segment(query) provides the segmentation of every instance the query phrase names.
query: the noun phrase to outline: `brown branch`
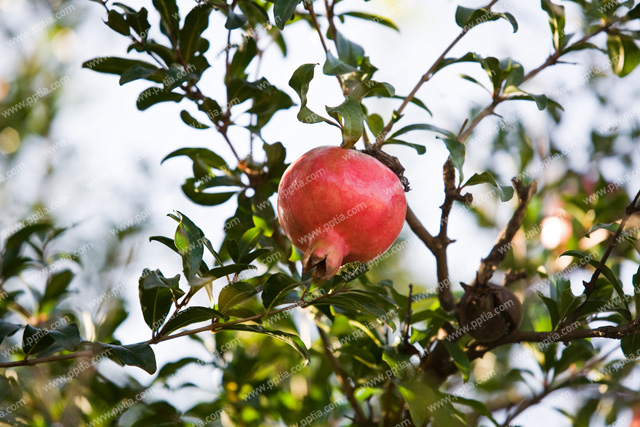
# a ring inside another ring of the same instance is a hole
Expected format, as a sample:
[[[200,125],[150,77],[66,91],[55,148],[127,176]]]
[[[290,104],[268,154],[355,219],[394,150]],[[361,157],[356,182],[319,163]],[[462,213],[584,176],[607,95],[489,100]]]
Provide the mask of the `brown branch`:
[[[609,29],[616,24],[623,21],[625,17],[622,17],[599,28],[591,34],[586,35],[574,43],[550,55],[541,65],[527,73],[523,78],[522,83],[524,83],[533,78],[543,70],[550,66],[560,63],[560,58],[570,50],[576,46],[586,42],[596,35]],[[507,98],[498,96],[494,96],[492,103],[484,108],[474,119],[464,133],[461,132],[458,138],[460,142],[464,142],[471,134],[475,128],[483,119],[492,114],[497,106]]]
[[[472,28],[463,28],[456,38],[452,41],[442,53],[434,62],[431,66],[423,75],[408,95],[404,99],[397,111],[397,115],[400,116],[406,107],[416,95],[422,85],[429,81],[433,76],[437,69],[450,51],[468,32]],[[385,127],[381,133],[379,138],[375,145],[379,147],[383,145],[387,134],[389,133],[395,122],[392,119]],[[483,8],[490,12],[490,8],[500,0],[492,0],[488,5]]]
[[[501,233],[497,241],[487,257],[482,259],[480,267],[477,272],[475,281],[472,284],[472,286],[477,284],[482,286],[488,283],[494,272],[504,259],[509,251],[509,247],[516,233],[521,226],[528,206],[537,189],[536,181],[533,181],[530,185],[526,186],[518,179],[514,178],[512,181],[517,193],[519,203],[511,218]]]
[[[334,290],[332,293],[323,295],[307,300],[291,304],[279,309],[249,317],[221,323],[215,322],[199,328],[183,331],[172,335],[162,336],[157,336],[149,340],[137,343],[135,344],[145,344],[154,345],[166,341],[185,336],[193,335],[202,332],[210,331],[214,333],[223,330],[227,326],[255,321],[279,313],[297,308],[306,308],[313,302],[323,299],[330,298],[343,292],[342,290]],[[95,355],[92,351],[88,350],[63,355],[53,356],[24,360],[10,362],[0,363],[0,368],[6,368],[20,366],[28,366],[83,357],[90,357]]]
[[[562,323],[562,325],[571,324],[577,320],[588,301],[591,294],[598,288],[597,281],[607,261],[618,241],[628,219],[635,213],[640,212],[640,206],[637,206],[640,195],[640,191],[638,191],[631,203],[626,207],[624,216],[623,217],[616,232],[610,238],[609,243],[604,253],[589,282],[583,281],[584,290],[583,295],[587,295],[585,301],[578,307],[567,321]]]
[[[337,360],[331,350],[331,345],[326,334],[318,324],[318,328],[319,334],[323,343],[324,350],[326,355],[334,369],[338,380],[348,401],[354,410],[354,420],[357,425],[366,421],[366,417],[361,407],[355,397],[355,391],[350,382],[349,378],[345,373]]]
[[[633,334],[640,335],[640,322],[636,321],[628,324],[617,326],[605,326],[594,329],[578,329],[562,334],[557,331],[547,331],[543,332],[529,331],[521,331],[517,330],[510,334],[492,343],[477,343],[471,346],[467,352],[470,360],[482,357],[487,352],[493,349],[506,344],[526,342],[544,342],[548,343],[561,342],[568,342],[579,339],[590,338],[596,338],[621,339]]]
[[[406,221],[415,235],[426,245],[429,250],[433,252],[436,250],[438,242],[436,240],[428,231],[420,221],[412,210],[409,206],[407,206]]]
[[[409,292],[407,306],[407,311],[405,319],[405,322],[402,333],[403,341],[405,346],[410,346],[409,339],[410,329],[412,313],[413,291],[413,285],[409,283]]]
[[[53,362],[63,360],[67,360],[86,357],[93,357],[94,355],[93,351],[89,350],[84,351],[72,353],[61,355],[44,357],[40,358],[30,359],[25,359],[17,361],[12,362],[0,363],[0,368],[6,368],[24,366],[32,366],[40,364]]]
[[[319,36],[322,46],[326,56],[328,56],[329,51],[324,37],[321,29],[313,6],[313,2],[305,2],[305,8],[310,14],[313,23]],[[329,6],[327,3],[327,16],[329,20],[330,32],[332,27],[335,33],[335,27],[332,20],[333,18],[333,14],[329,15]],[[336,77],[344,94],[346,95],[345,91],[346,91],[343,81],[340,75],[336,75]],[[335,39],[335,35],[333,35],[334,41]]]
[[[438,296],[441,306],[448,311],[452,311],[455,307],[453,295],[450,288],[448,268],[447,262],[446,247],[451,241],[447,238],[442,240],[442,229],[437,238],[431,235],[416,216],[409,206],[407,207],[406,220],[411,229],[416,235],[427,247],[433,254],[436,259],[438,286],[437,288]],[[444,216],[445,210],[442,211]]]

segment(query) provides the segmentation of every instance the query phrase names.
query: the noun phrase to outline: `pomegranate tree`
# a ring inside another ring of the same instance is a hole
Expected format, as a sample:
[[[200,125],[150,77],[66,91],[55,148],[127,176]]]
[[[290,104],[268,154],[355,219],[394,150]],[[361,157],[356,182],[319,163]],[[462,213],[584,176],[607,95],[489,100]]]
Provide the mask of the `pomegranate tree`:
[[[400,233],[406,213],[406,201],[403,187],[398,178],[390,169],[375,158],[355,150],[323,146],[309,151],[289,166],[282,178],[278,193],[278,213],[283,230],[295,246],[304,252],[303,267],[305,272],[315,267],[314,277],[328,278],[334,275],[343,264],[356,261],[367,262],[384,253],[393,243]]]

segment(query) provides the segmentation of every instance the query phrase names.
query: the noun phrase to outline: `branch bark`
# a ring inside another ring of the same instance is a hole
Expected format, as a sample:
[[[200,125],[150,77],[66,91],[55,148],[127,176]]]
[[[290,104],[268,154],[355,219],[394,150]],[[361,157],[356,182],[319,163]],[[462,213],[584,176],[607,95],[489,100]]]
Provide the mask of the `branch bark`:
[[[593,274],[589,282],[583,281],[584,290],[583,294],[587,297],[583,303],[578,307],[567,321],[562,324],[571,324],[577,320],[588,301],[592,293],[598,288],[597,281],[605,265],[615,246],[618,242],[628,219],[635,213],[640,212],[640,206],[637,206],[640,195],[640,191],[638,191],[631,203],[626,207],[624,215],[617,230],[611,237],[607,248]]]
[[[221,323],[217,322],[198,328],[179,332],[172,335],[161,336],[157,336],[149,340],[134,344],[144,344],[153,345],[181,337],[196,334],[202,332],[210,331],[213,333],[223,330],[227,326],[244,323],[252,321],[256,321],[269,316],[286,311],[292,310],[299,307],[304,308],[308,307],[310,303],[322,299],[330,298],[335,295],[339,295],[342,291],[336,290],[329,294],[325,294],[315,298],[291,304],[279,309],[249,317]],[[86,357],[92,357],[98,355],[90,350],[85,350],[67,354],[31,359],[0,363],[0,368],[6,368],[22,366],[30,366],[64,360]]]
[[[509,247],[516,233],[521,226],[528,206],[537,189],[537,185],[535,181],[526,187],[519,179],[515,178],[512,181],[519,199],[519,203],[511,218],[501,233],[497,241],[487,257],[482,259],[480,267],[477,272],[475,281],[471,285],[486,285],[495,271],[505,258],[509,251]]]

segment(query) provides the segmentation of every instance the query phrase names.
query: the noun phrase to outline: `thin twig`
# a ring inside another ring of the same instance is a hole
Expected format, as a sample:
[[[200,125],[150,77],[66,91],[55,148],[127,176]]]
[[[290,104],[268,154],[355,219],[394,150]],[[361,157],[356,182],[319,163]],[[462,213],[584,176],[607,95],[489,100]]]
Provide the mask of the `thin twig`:
[[[616,24],[623,21],[624,17],[620,18],[602,26],[592,33],[584,36],[574,43],[550,55],[541,65],[527,73],[523,78],[522,83],[529,81],[542,71],[550,66],[560,63],[560,58],[569,51],[576,46],[586,42],[596,35],[609,29]],[[491,104],[487,106],[477,115],[469,126],[458,138],[460,142],[464,142],[471,134],[475,128],[483,119],[492,114],[496,107],[507,98],[502,97],[494,97]]]
[[[413,291],[413,285],[409,283],[409,292],[407,306],[407,310],[404,327],[402,333],[404,345],[406,346],[410,345],[409,341],[410,329],[412,313]]]
[[[255,321],[282,312],[292,310],[296,308],[306,308],[313,302],[340,294],[342,290],[336,290],[331,293],[322,295],[312,299],[291,304],[279,309],[245,318],[222,323],[216,322],[199,328],[183,331],[172,335],[162,336],[158,336],[146,341],[140,342],[135,344],[147,344],[152,345],[167,341],[181,337],[208,331],[218,332],[227,326]],[[90,357],[95,355],[92,351],[88,350],[63,355],[8,362],[0,363],[0,368],[6,368],[20,366],[28,366],[52,362],[60,360],[65,360],[83,357]]]
[[[456,38],[452,41],[442,53],[434,62],[431,66],[423,75],[411,91],[405,98],[397,110],[397,116],[401,115],[405,108],[413,99],[423,84],[430,80],[447,55],[468,32],[472,28],[463,28]],[[381,135],[376,145],[378,147],[384,144],[387,135],[392,128],[395,122],[391,119],[387,124],[381,133]],[[484,7],[488,12],[492,6],[496,4],[499,0],[492,0],[488,5]]]
[[[640,206],[637,205],[640,198],[640,191],[638,191],[631,203],[626,207],[624,215],[617,230],[611,237],[608,245],[598,265],[593,273],[589,282],[583,280],[584,290],[583,295],[587,295],[585,301],[578,307],[567,321],[562,323],[562,325],[571,324],[577,320],[588,301],[591,294],[598,288],[597,281],[605,266],[608,259],[619,240],[628,219],[635,213],[640,212]]]
[[[314,25],[318,34],[324,51],[326,56],[328,57],[329,50],[325,40],[320,26],[313,6],[313,2],[305,3],[305,9],[309,11],[311,17]],[[346,89],[344,85],[343,81],[340,75],[336,75],[336,77],[344,94],[346,95]],[[332,20],[331,22],[332,16],[329,21],[330,29],[332,26],[335,30]]]
[[[437,290],[440,303],[443,308],[447,311],[453,311],[455,305],[453,295],[451,291],[449,277],[446,250],[447,245],[451,243],[446,234],[446,227],[444,235],[441,228],[439,235],[435,237],[430,234],[408,205],[406,216],[406,222],[414,233],[427,247],[433,254],[436,259],[436,263],[438,284]],[[443,204],[443,216],[448,220],[448,216],[450,211],[449,204],[445,198],[445,204]]]
[[[502,231],[497,241],[486,258],[482,259],[480,267],[477,272],[475,281],[471,285],[486,285],[493,275],[494,272],[505,258],[508,252],[509,246],[522,224],[528,206],[537,189],[537,185],[534,180],[530,185],[526,186],[519,180],[515,178],[512,181],[518,196],[518,206],[507,224]]]

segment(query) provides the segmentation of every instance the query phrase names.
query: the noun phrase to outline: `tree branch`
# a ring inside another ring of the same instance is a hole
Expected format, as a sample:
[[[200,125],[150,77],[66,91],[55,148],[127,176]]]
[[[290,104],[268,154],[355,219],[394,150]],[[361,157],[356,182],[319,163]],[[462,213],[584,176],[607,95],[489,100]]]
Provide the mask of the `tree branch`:
[[[397,115],[400,116],[406,107],[413,99],[423,84],[429,81],[433,76],[437,69],[450,51],[468,32],[472,28],[463,28],[461,32],[458,35],[447,47],[420,79],[415,86],[403,101],[397,110]],[[395,122],[392,119],[385,127],[381,133],[375,145],[379,147],[383,145],[387,135],[392,128]],[[488,5],[483,8],[490,12],[491,7],[496,4],[499,0],[492,0]]]
[[[302,300],[288,305],[279,309],[252,316],[223,323],[217,322],[198,328],[179,332],[172,335],[162,336],[157,336],[149,340],[134,344],[143,344],[154,345],[166,341],[185,336],[192,335],[202,332],[209,331],[213,333],[223,330],[227,326],[255,321],[279,313],[297,308],[306,308],[313,302],[323,299],[330,298],[343,292],[342,290],[338,289],[329,294],[325,294],[308,300]],[[0,363],[0,368],[5,368],[21,366],[30,366],[39,364],[85,357],[91,357],[96,355],[92,350],[85,350],[67,354],[17,361]]]
[[[322,46],[326,56],[328,56],[329,51],[324,37],[321,29],[313,6],[313,2],[305,2],[305,8],[310,14],[313,23],[319,36]],[[325,3],[327,10],[327,17],[329,21],[330,33],[331,31],[335,41],[335,26],[332,20],[333,18],[333,13],[329,14],[330,6],[326,3]],[[336,77],[344,94],[346,95],[345,90],[346,90],[342,79],[340,75],[336,75]]]
[[[588,301],[591,294],[598,288],[597,281],[607,261],[619,239],[629,218],[635,213],[640,212],[640,206],[637,206],[640,195],[640,191],[638,191],[631,203],[626,207],[624,215],[617,230],[611,237],[608,245],[604,253],[589,282],[583,281],[584,290],[583,295],[586,295],[586,299],[574,312],[568,320],[561,325],[571,324],[577,320]]]
[[[507,255],[509,247],[516,233],[521,226],[528,206],[537,189],[536,181],[534,181],[526,187],[519,179],[515,178],[512,181],[518,195],[519,203],[511,218],[502,231],[497,241],[487,257],[482,259],[480,267],[477,272],[475,281],[471,285],[486,285],[493,275],[494,272]]]

